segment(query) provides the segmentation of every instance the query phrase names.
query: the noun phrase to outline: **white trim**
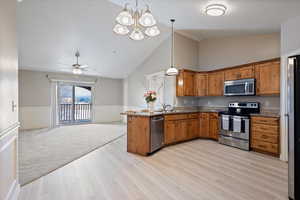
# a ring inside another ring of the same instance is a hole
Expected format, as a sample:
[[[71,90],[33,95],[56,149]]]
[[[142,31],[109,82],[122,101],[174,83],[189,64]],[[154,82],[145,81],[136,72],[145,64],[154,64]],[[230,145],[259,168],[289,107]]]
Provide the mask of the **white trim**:
[[[11,187],[5,199],[6,200],[18,200],[19,192],[20,194],[20,186],[17,182],[17,180],[15,180],[11,186]]]
[[[17,136],[12,137],[8,142],[4,142],[6,143],[0,148],[0,153],[5,150],[8,146],[10,146],[11,143],[17,139]],[[13,133],[13,130],[12,131]]]
[[[20,127],[20,122],[18,122],[14,124],[0,132],[0,139],[1,139],[9,135],[11,132]]]

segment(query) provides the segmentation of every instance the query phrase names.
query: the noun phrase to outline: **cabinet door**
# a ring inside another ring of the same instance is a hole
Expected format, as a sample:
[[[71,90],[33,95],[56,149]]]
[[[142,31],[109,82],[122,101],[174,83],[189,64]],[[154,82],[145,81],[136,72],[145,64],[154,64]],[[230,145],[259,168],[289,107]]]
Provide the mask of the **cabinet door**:
[[[195,95],[198,96],[207,96],[208,87],[207,76],[209,75],[201,73],[197,73],[195,76],[195,89],[194,87],[195,91]]]
[[[236,80],[243,79],[254,78],[254,68],[251,64],[251,66],[246,66],[232,69],[228,70],[225,71],[225,80]]]
[[[197,119],[191,119],[188,121],[188,125],[187,129],[188,129],[187,135],[187,139],[193,139],[198,137],[199,133],[199,120]]]
[[[128,143],[127,147],[127,151],[133,153],[137,153],[143,155],[148,155],[146,154],[150,152],[150,122],[148,117],[141,117],[131,116],[126,120],[128,120],[127,133],[127,143]]]
[[[184,71],[184,96],[195,96],[194,83],[195,72],[186,71],[185,73]]]
[[[175,122],[176,124],[175,137],[175,141],[177,142],[181,142],[187,140],[187,134],[188,120],[179,120]]]
[[[179,74],[176,79],[176,95],[179,96],[196,96],[195,93],[195,89],[194,85],[195,81],[195,76],[196,72],[190,71],[181,70],[179,73]]]
[[[166,145],[171,144],[175,142],[176,126],[176,121],[165,121],[164,126],[165,126],[164,129],[164,142]]]
[[[199,116],[199,137],[204,138],[209,138],[209,113],[200,113]]]
[[[218,72],[210,73],[208,75],[208,96],[221,96],[223,95],[224,85],[224,72],[222,71]]]
[[[209,126],[209,137],[212,139],[218,140],[219,130],[219,123],[218,114],[216,113],[210,113]]]
[[[256,65],[255,68],[255,73],[257,86],[257,90],[256,91],[258,95],[276,95],[280,94],[280,62],[278,61],[272,61],[274,62],[269,62],[261,64]]]

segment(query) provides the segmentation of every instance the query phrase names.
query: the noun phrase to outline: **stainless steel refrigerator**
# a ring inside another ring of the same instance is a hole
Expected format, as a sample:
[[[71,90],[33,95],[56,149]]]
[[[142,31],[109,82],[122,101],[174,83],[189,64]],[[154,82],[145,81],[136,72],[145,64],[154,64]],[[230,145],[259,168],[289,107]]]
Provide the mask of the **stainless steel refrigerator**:
[[[296,56],[289,57],[288,72],[288,91],[287,111],[286,116],[288,120],[289,154],[289,198],[295,200],[300,200],[300,55]]]

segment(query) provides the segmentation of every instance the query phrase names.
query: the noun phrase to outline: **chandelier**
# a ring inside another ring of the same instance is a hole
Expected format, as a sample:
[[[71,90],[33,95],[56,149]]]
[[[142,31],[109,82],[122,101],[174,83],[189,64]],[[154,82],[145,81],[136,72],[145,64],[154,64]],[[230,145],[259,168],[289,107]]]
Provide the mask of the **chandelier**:
[[[138,0],[136,0],[135,9],[128,9],[128,7],[129,3],[125,4],[124,9],[120,12],[116,18],[116,24],[113,29],[114,32],[119,35],[128,35],[129,33],[129,38],[136,41],[141,40],[142,40],[146,37],[154,37],[159,35],[160,31],[156,24],[158,24],[157,23],[151,12],[148,5],[147,4],[145,9],[143,9],[139,10],[138,5]]]

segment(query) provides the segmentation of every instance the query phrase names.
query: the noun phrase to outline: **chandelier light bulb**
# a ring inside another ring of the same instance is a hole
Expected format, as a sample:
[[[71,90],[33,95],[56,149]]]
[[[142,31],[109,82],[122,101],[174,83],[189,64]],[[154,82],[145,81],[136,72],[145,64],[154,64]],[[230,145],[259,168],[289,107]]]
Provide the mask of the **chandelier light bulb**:
[[[113,29],[114,32],[120,35],[125,35],[129,33],[129,29],[125,26],[118,24],[117,23]]]
[[[160,31],[157,26],[153,26],[153,27],[148,28],[145,30],[145,34],[150,37],[154,37],[160,34]]]
[[[134,24],[134,20],[133,17],[127,8],[127,5],[125,5],[125,7],[119,14],[116,19],[117,22],[122,25],[126,26],[130,26]]]
[[[130,38],[133,40],[140,41],[138,40],[143,40],[144,39],[144,35],[142,31],[138,28],[135,28],[130,35]]]

